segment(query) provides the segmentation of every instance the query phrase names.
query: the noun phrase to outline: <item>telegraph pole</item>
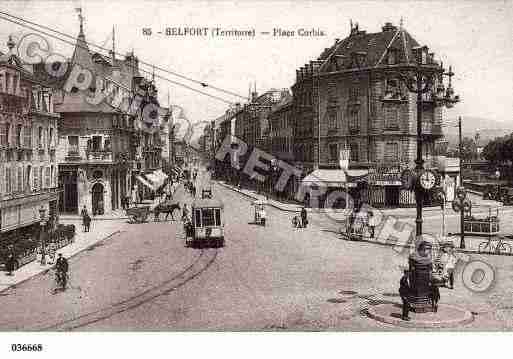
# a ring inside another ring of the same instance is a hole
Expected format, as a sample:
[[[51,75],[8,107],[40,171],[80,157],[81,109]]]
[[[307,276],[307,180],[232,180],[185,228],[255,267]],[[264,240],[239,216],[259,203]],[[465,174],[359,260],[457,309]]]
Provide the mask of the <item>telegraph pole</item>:
[[[463,187],[463,160],[462,153],[463,155],[462,136],[462,124],[461,115],[458,120],[459,142],[459,147],[460,169],[460,187]],[[465,214],[465,212],[462,205],[462,207],[460,211],[460,248],[465,250],[464,220]]]

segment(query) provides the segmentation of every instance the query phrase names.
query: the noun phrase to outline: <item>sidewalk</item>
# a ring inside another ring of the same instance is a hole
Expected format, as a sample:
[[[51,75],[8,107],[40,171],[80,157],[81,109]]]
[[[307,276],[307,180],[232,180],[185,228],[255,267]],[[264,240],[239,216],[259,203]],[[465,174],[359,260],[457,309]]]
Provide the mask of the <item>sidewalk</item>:
[[[91,231],[86,233],[83,232],[81,221],[75,220],[61,220],[61,224],[74,224],[76,228],[76,233],[74,242],[58,250],[58,253],[62,253],[64,257],[69,258],[81,252],[89,247],[118,233],[124,222],[123,220],[113,221],[101,221],[93,220],[91,224]],[[35,260],[23,266],[14,272],[12,276],[7,276],[5,272],[0,272],[0,292],[4,291],[37,275],[51,268],[54,265],[41,265],[39,260]]]
[[[400,208],[378,208],[378,210],[385,215],[399,217],[415,217],[416,213],[416,207],[402,207]],[[473,212],[478,213],[486,211],[488,207],[503,207],[502,203],[488,200],[482,200],[480,197],[470,194],[471,199],[474,206]],[[240,189],[234,186],[228,184],[223,181],[215,181],[220,185],[231,190],[256,200],[265,200],[265,195],[259,194],[255,191],[246,189]],[[299,212],[302,207],[301,205],[283,203],[270,198],[266,201],[269,205],[280,210],[288,212]],[[426,214],[425,218],[441,217],[441,210],[440,206],[434,206],[432,207],[424,207],[422,211]],[[327,212],[334,213],[345,214],[347,209],[306,208],[307,212],[316,213],[323,213]],[[460,215],[453,211],[451,206],[448,202],[446,205],[446,217],[458,216]],[[508,212],[513,209],[509,209],[505,212]],[[505,206],[502,211],[506,210]]]

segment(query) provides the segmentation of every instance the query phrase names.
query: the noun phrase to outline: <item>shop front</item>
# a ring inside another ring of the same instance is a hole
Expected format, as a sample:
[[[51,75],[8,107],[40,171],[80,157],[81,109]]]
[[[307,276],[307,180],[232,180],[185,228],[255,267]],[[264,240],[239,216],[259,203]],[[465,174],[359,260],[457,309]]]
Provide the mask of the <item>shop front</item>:
[[[0,261],[5,261],[6,256],[10,253],[15,255],[18,260],[18,265],[23,265],[35,259],[36,253],[36,249],[40,244],[41,217],[40,210],[44,209],[47,216],[47,221],[46,230],[49,231],[55,228],[58,222],[58,198],[59,194],[56,190],[49,193],[45,193],[6,200],[0,202]]]
[[[355,202],[361,202],[364,198],[361,193],[363,181],[367,175],[367,170],[337,169],[317,169],[306,176],[302,181],[300,191],[303,191],[305,206],[313,208],[332,208],[339,209],[352,207]]]

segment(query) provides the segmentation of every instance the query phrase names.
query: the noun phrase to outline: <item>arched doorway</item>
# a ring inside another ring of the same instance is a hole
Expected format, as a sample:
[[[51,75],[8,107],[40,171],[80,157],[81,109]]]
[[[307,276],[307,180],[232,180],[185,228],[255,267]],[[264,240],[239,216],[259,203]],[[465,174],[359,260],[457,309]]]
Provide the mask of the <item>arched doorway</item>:
[[[93,215],[100,215],[104,214],[104,187],[101,183],[97,183],[93,185],[92,190],[92,207]]]

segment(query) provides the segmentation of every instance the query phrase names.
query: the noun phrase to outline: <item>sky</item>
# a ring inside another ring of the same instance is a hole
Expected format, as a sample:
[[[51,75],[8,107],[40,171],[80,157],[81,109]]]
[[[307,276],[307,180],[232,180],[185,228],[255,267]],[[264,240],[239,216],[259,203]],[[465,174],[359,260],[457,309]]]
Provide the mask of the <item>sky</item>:
[[[332,45],[336,39],[348,37],[351,20],[369,33],[380,31],[386,21],[398,25],[402,16],[404,28],[421,44],[428,46],[445,65],[452,65],[455,73],[452,84],[462,101],[446,113],[448,118],[471,116],[502,122],[513,123],[513,1],[372,1],[368,2],[336,1],[314,2],[297,0],[289,2],[281,1],[122,1],[3,1],[0,10],[50,27],[73,36],[78,35],[79,25],[76,8],[82,7],[85,20],[84,28],[87,41],[100,45],[111,46],[110,36],[113,24],[116,29],[116,51],[124,54],[132,48],[140,60],[188,77],[244,96],[248,95],[249,86],[256,83],[257,91],[262,92],[270,88],[290,88],[294,83],[296,69],[319,56],[323,49]],[[169,93],[170,103],[184,108],[188,117],[192,122],[213,120],[224,113],[228,107],[227,103],[202,95],[157,77],[161,104],[167,105]],[[157,32],[165,32],[165,27],[221,27],[227,30],[256,30],[255,38],[240,38],[188,36],[166,36]],[[275,28],[296,30],[300,28],[322,30],[326,36],[308,37],[276,37],[260,34],[261,30],[273,32]],[[230,102],[245,102],[240,98],[213,90],[156,70],[157,75],[210,93]],[[0,19],[0,49],[5,53],[7,36],[32,31]],[[54,50],[66,56],[71,56],[73,47],[50,38]],[[152,28],[152,36],[143,35],[143,28]]]

